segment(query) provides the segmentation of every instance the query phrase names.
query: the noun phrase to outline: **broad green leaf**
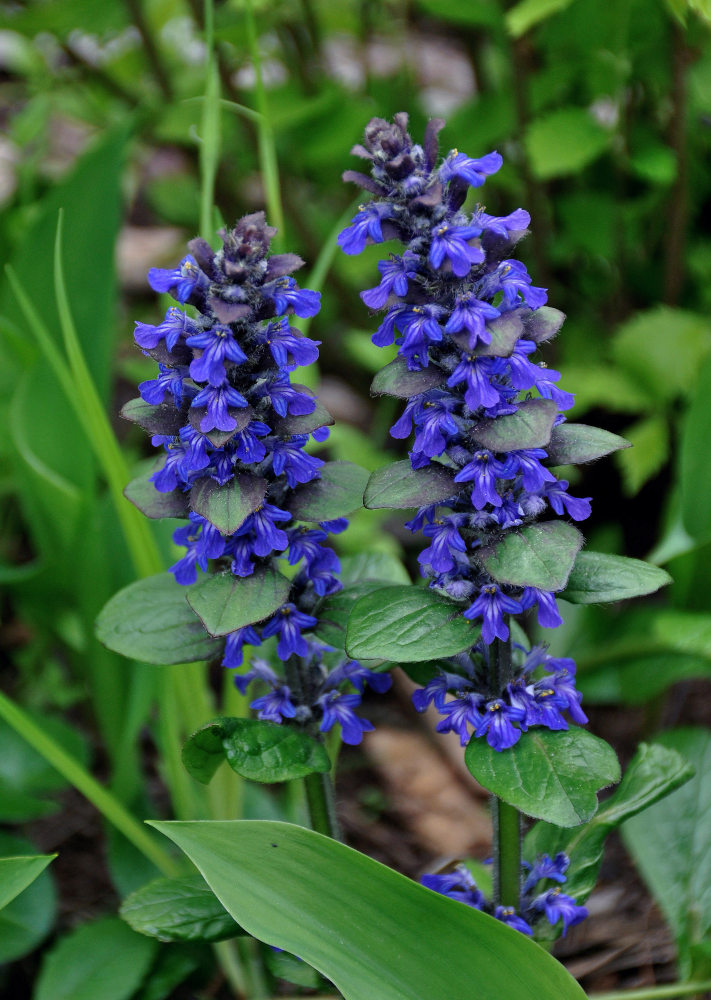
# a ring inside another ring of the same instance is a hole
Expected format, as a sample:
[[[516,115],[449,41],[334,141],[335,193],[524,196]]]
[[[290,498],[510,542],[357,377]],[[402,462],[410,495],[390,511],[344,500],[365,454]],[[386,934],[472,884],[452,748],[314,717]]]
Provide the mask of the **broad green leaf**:
[[[532,448],[542,448],[547,446],[550,440],[554,421],[558,413],[557,404],[551,400],[543,399],[531,399],[519,402],[517,412],[492,419],[482,420],[472,428],[471,435],[475,442],[484,447],[493,451],[504,452]]]
[[[586,825],[572,830],[563,828],[544,822],[537,823],[527,834],[524,844],[524,857],[533,862],[538,855],[547,854],[552,857],[561,850],[571,858],[565,891],[582,904],[596,885],[603,854],[604,842],[610,832],[628,819],[644,810],[690,780],[694,770],[683,757],[675,751],[657,744],[641,743],[627,769],[618,787],[601,805],[598,811]]]
[[[524,317],[525,337],[539,344],[549,341],[556,335],[564,323],[566,316],[561,310],[548,306],[541,306]]]
[[[707,450],[709,429],[711,425],[711,358],[701,368],[696,388],[682,426],[680,457],[681,510],[684,527],[695,540],[704,541],[711,537],[711,463],[702,459]]]
[[[324,746],[303,730],[262,720],[237,718],[219,718],[207,724],[191,736],[183,746],[182,757],[185,767],[194,778],[203,783],[209,783],[223,759],[238,774],[255,781],[271,783],[297,779],[311,773],[330,771],[331,764]]]
[[[585,551],[578,554],[565,590],[560,596],[573,604],[587,604],[612,602],[653,593],[671,582],[671,578],[667,572],[658,567],[640,560],[602,553]]]
[[[355,554],[341,558],[341,564],[340,579],[345,586],[364,580],[379,580],[385,583],[399,583],[406,584],[410,583],[410,577],[401,560],[387,552],[374,551]]]
[[[261,621],[270,616],[288,600],[291,584],[287,578],[270,567],[258,567],[250,577],[236,577],[228,572],[209,576],[188,590],[187,601],[212,636],[224,636],[246,625]]]
[[[419,371],[410,371],[404,359],[398,357],[380,370],[372,381],[371,390],[372,395],[388,395],[401,398],[406,398],[426,392],[430,389],[439,387],[447,381],[447,373],[433,364]]]
[[[695,769],[695,776],[666,799],[625,823],[622,831],[624,840],[645,880],[667,920],[679,944],[683,972],[690,944],[704,939],[711,930],[711,825],[708,818],[711,813],[711,733],[702,729],[684,728],[661,733],[657,738],[659,743],[681,754]]]
[[[31,884],[44,870],[57,855],[42,855],[18,857],[0,857],[0,909],[2,909]]]
[[[369,476],[368,471],[353,463],[342,461],[326,462],[320,469],[320,478],[295,489],[288,502],[288,508],[296,519],[308,521],[318,521],[329,520],[347,516],[363,506],[363,495]]]
[[[670,447],[668,418],[662,413],[643,418],[625,429],[625,433],[632,447],[616,456],[617,463],[622,473],[624,489],[627,496],[635,496],[646,482],[662,469],[668,460]]]
[[[549,464],[554,465],[580,464],[592,461],[610,454],[618,450],[630,448],[632,443],[620,436],[595,426],[571,423],[563,423],[553,429],[547,450]]]
[[[377,590],[357,600],[352,610],[347,629],[346,647],[348,654],[358,659],[380,658],[397,662],[413,662],[456,654],[472,646],[479,637],[479,629],[474,627],[461,615],[462,607],[429,589],[410,586],[393,586]]]
[[[126,402],[119,413],[123,418],[136,424],[149,433],[168,436],[177,434],[179,430],[186,422],[186,416],[185,411],[177,410],[172,401],[156,405],[150,404],[139,397]]]
[[[384,579],[364,579],[345,586],[342,590],[327,598],[318,605],[315,613],[318,618],[318,624],[315,630],[316,636],[322,641],[339,649],[345,649],[346,633],[348,622],[356,601],[365,596],[382,589],[391,581]]]
[[[365,490],[364,505],[370,509],[407,509],[441,502],[454,496],[460,491],[461,487],[454,483],[453,471],[439,464],[432,464],[421,469],[413,470],[408,459],[387,466],[372,473]]]
[[[239,528],[249,515],[258,509],[264,500],[267,484],[264,478],[245,473],[236,475],[228,483],[221,485],[209,478],[200,479],[193,487],[190,494],[190,504],[193,510],[211,523],[224,535],[231,535]]]
[[[180,942],[198,940],[213,942],[228,939],[245,933],[227,912],[201,876],[196,875],[179,878],[161,878],[153,880],[128,896],[121,905],[119,914],[134,931],[164,942]]]
[[[540,22],[567,8],[574,0],[520,0],[514,6],[507,11],[505,19],[508,31],[515,38],[520,37]]]
[[[183,663],[212,658],[220,649],[222,645],[206,632],[201,622],[186,600],[189,589],[178,584],[170,573],[164,573],[137,581],[115,594],[102,610],[96,621],[96,635],[106,647],[129,658],[160,665]]]
[[[335,421],[333,417],[329,412],[317,399],[315,408],[310,414],[294,416],[289,414],[284,418],[278,417],[270,422],[276,435],[286,436],[309,433],[317,428],[334,425]],[[304,388],[297,385],[296,388]]]
[[[502,541],[481,553],[483,566],[497,582],[521,586],[529,586],[549,591],[559,591],[565,587],[578,552],[583,543],[583,536],[576,528],[564,521],[552,521],[529,525],[519,530],[508,532]]]
[[[610,136],[595,120],[587,109],[579,107],[563,107],[547,113],[530,124],[525,136],[525,142],[532,169],[536,177],[542,180],[577,173],[596,160],[605,150],[609,144]]]
[[[530,729],[509,749],[497,753],[483,738],[471,740],[465,751],[465,762],[472,775],[488,790],[526,814],[563,827],[575,826],[584,823],[594,815],[597,807],[597,791],[620,780],[620,769],[614,750],[606,743],[583,729],[572,727],[566,731],[552,731],[541,728]]]
[[[150,478],[153,473],[152,467],[128,483],[124,489],[124,496],[149,518],[157,519],[164,518],[187,518],[189,512],[188,495],[179,489],[166,493],[159,492]]]
[[[157,943],[147,937],[137,934],[118,918],[109,917],[79,927],[61,939],[45,957],[33,996],[35,1000],[129,1000],[138,988],[149,969],[157,950]]]
[[[189,855],[229,913],[254,937],[297,955],[328,978],[347,1000],[415,1000],[438,997],[496,1000],[506,997],[524,1000],[584,1000],[584,993],[561,965],[535,943],[485,914],[430,891],[373,860],[329,838],[297,826],[275,822],[237,821],[160,823],[154,825]],[[427,930],[427,947],[423,947],[423,927]]]
[[[50,871],[44,871],[0,911],[0,965],[13,961],[34,950],[50,931],[54,922],[56,907],[56,895]],[[37,857],[36,848],[25,839],[0,831],[0,857]]]

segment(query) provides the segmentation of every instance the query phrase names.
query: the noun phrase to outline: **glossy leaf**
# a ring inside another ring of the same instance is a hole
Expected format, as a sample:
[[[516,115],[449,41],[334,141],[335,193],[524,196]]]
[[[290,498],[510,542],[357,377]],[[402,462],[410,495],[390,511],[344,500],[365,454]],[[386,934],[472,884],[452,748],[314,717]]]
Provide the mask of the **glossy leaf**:
[[[471,740],[465,751],[465,762],[472,775],[488,790],[526,814],[563,827],[577,826],[593,817],[597,807],[597,791],[620,780],[620,769],[614,750],[605,742],[583,729],[572,727],[566,731],[553,731],[536,727],[523,734],[515,746],[498,753],[482,738]]]
[[[563,423],[553,429],[547,450],[549,465],[578,464],[593,461],[619,450],[631,447],[631,442],[620,436],[600,428],[585,424]]]
[[[208,576],[189,590],[187,596],[189,604],[212,636],[224,636],[246,625],[261,621],[270,616],[288,600],[291,584],[287,578],[270,567],[258,567],[250,577],[236,577],[229,572]]]
[[[419,371],[410,371],[404,359],[397,358],[378,371],[372,382],[370,391],[372,395],[388,395],[400,398],[409,398],[445,384],[447,379],[447,373],[433,364]]]
[[[474,627],[461,615],[462,607],[426,588],[407,586],[393,586],[378,590],[358,599],[353,607],[347,629],[346,647],[348,654],[357,659],[379,658],[399,662],[412,662],[453,655],[472,646],[479,638],[479,629]]]
[[[186,410],[177,410],[172,401],[154,405],[146,402],[140,396],[125,403],[120,412],[123,418],[136,424],[149,433],[157,435],[174,436],[186,422]]]
[[[376,591],[382,590],[389,581],[385,580],[370,580],[366,579],[347,585],[340,591],[324,600],[316,609],[318,624],[315,630],[315,635],[322,641],[339,649],[345,649],[346,633],[348,622],[356,601]]]
[[[209,783],[223,759],[238,774],[255,781],[270,783],[297,779],[311,773],[330,771],[331,764],[324,746],[303,730],[262,720],[237,718],[221,718],[212,721],[192,735],[184,744],[182,755],[184,765],[192,776],[203,783]]]
[[[118,913],[134,931],[165,942],[204,941],[213,942],[228,939],[245,933],[227,912],[200,875],[179,878],[157,878],[134,892],[124,900]]]
[[[499,582],[520,586],[529,586],[548,591],[559,591],[565,587],[578,552],[583,543],[583,536],[576,528],[564,521],[553,521],[529,525],[519,530],[508,532],[502,541],[482,552],[483,567]]]
[[[137,581],[115,594],[102,610],[96,621],[96,635],[105,646],[129,658],[160,665],[167,665],[209,659],[220,650],[221,644],[208,634],[186,599],[191,589],[179,585],[168,572]]]
[[[267,484],[264,478],[246,474],[236,474],[228,483],[221,485],[211,478],[200,479],[192,488],[190,495],[190,504],[193,510],[211,523],[224,535],[232,535],[241,525],[251,513],[258,509],[265,497]]]
[[[529,399],[518,404],[518,409],[515,413],[481,421],[472,428],[471,435],[477,444],[493,451],[502,452],[524,449],[546,447],[551,438],[553,423],[558,413],[557,404],[551,400],[543,399]]]
[[[137,934],[119,919],[110,917],[80,926],[59,940],[44,960],[33,996],[35,1000],[129,1000],[140,985],[152,962],[157,950],[157,943],[144,936]]]
[[[0,909],[2,909],[29,886],[44,870],[56,856],[56,854],[18,857],[0,857]]]
[[[413,470],[408,459],[387,466],[373,472],[365,490],[364,505],[370,509],[408,509],[441,502],[455,496],[462,488],[454,482],[454,475],[453,471],[439,464],[432,464],[421,469]]]
[[[603,856],[604,843],[609,833],[628,819],[644,810],[690,780],[694,772],[688,762],[676,751],[657,744],[641,743],[623,776],[619,786],[602,804],[593,818],[582,827],[571,830],[543,822],[537,823],[527,834],[524,844],[524,857],[533,862],[538,855],[547,854],[552,857],[561,850],[571,858],[565,890],[580,904],[589,896],[596,884]]]
[[[151,468],[128,483],[124,489],[124,496],[149,518],[157,519],[164,518],[187,518],[189,512],[188,495],[179,489],[166,493],[159,492],[150,478],[154,470]]]
[[[297,826],[273,821],[156,823],[157,828],[176,843],[190,857],[227,910],[254,937],[299,956],[327,977],[347,1000],[420,1000],[424,997],[466,997],[470,1000],[500,1000],[503,996],[524,1000],[583,1000],[585,994],[560,964],[526,937],[482,913],[430,891],[339,842]],[[427,947],[423,947],[423,928],[426,928]]]
[[[669,574],[661,568],[637,559],[588,551],[578,553],[565,590],[560,596],[573,604],[586,604],[611,602],[649,594],[672,582]]]
[[[307,521],[318,521],[329,520],[347,516],[363,506],[363,495],[369,476],[368,471],[353,463],[342,461],[326,462],[320,469],[320,478],[295,489],[288,502],[288,507],[295,518]]]

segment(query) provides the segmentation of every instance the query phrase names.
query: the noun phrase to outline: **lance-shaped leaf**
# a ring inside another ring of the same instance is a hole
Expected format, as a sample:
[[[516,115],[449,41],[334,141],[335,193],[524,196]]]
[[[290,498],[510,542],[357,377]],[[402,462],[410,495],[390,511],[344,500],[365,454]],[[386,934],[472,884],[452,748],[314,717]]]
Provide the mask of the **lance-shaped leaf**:
[[[193,510],[211,523],[224,535],[231,535],[236,531],[249,515],[259,507],[264,499],[267,485],[265,479],[246,473],[238,473],[227,483],[221,486],[213,479],[205,478],[198,480],[192,488],[190,495],[190,504]]]
[[[604,841],[611,831],[690,780],[695,770],[677,751],[658,744],[641,743],[625,772],[618,788],[606,799],[592,819],[583,827],[571,830],[543,822],[537,823],[527,834],[524,845],[524,857],[533,863],[538,856],[547,854],[551,857],[562,851],[571,859],[565,890],[580,904],[589,896],[596,884],[603,856]]]
[[[206,437],[215,447],[220,448],[248,425],[254,417],[254,410],[250,407],[242,407],[240,408],[230,408],[228,412],[235,422],[235,427],[229,431],[214,429],[206,433]],[[189,422],[192,428],[200,433],[204,433],[201,429],[201,421],[207,414],[207,407],[190,407],[188,414]]]
[[[365,491],[364,504],[368,509],[408,509],[438,503],[456,496],[461,487],[454,482],[454,472],[442,465],[434,464],[413,471],[409,460],[403,460],[372,472]]]
[[[662,569],[642,560],[596,552],[579,552],[565,590],[560,596],[571,603],[584,604],[611,602],[649,594],[672,582],[670,575]]]
[[[202,727],[185,742],[182,752],[183,763],[190,774],[197,780],[207,785],[224,759],[234,771],[246,778],[264,783],[271,783],[298,779],[315,772],[328,772],[332,766],[324,746],[303,730],[258,719],[219,718]]]
[[[429,890],[336,841],[296,825],[264,821],[164,822],[153,824],[189,856],[233,918],[256,938],[296,955],[325,975],[346,1000],[418,1000],[443,997],[472,1000],[550,1000],[584,1000],[583,992],[562,965],[524,935],[485,914]]]
[[[189,589],[187,597],[189,603],[211,636],[224,636],[244,626],[258,622],[270,616],[288,600],[291,584],[289,580],[269,566],[257,567],[250,577],[236,577],[229,572],[209,576]]]
[[[309,433],[317,428],[333,425],[335,421],[332,415],[317,399],[315,408],[311,413],[303,415],[289,415],[270,420],[273,429],[276,434],[283,436]],[[304,387],[297,385],[294,388],[308,392]]]
[[[130,481],[123,490],[124,496],[146,516],[153,519],[166,518],[187,518],[189,511],[188,495],[178,488],[166,494],[159,492],[150,478],[154,470],[153,466],[147,471]]]
[[[57,855],[35,855],[29,856],[0,858],[0,910],[9,903],[34,881]]]
[[[531,399],[520,402],[516,412],[493,419],[487,419],[479,422],[471,430],[472,437],[479,445],[491,450],[499,452],[546,447],[551,439],[554,421],[558,413],[558,408],[555,402],[545,399]]]
[[[149,404],[140,397],[126,402],[119,413],[122,417],[138,425],[151,434],[169,436],[175,436],[186,421],[186,407],[178,410],[172,402],[165,402],[158,405]]]
[[[157,878],[129,895],[120,906],[119,914],[134,931],[164,942],[206,941],[215,942],[246,934],[225,909],[200,875],[178,878]]]
[[[548,591],[560,591],[566,586],[577,554],[583,543],[583,536],[576,528],[564,521],[551,521],[527,526],[520,530],[509,531],[502,541],[482,551],[481,560],[484,567],[496,581],[522,587],[529,586]]]
[[[478,639],[480,630],[463,617],[461,606],[429,589],[409,586],[392,586],[375,591],[357,600],[353,607],[347,627],[346,647],[347,653],[357,659],[384,659],[396,662],[414,662],[453,655],[471,647]]]
[[[167,665],[209,659],[221,649],[221,643],[208,635],[199,619],[185,599],[191,589],[179,585],[170,573],[163,573],[137,581],[115,594],[102,610],[96,621],[96,634],[100,641],[109,648],[127,657],[154,664]]]
[[[486,329],[491,333],[492,337],[490,344],[478,344],[472,353],[476,356],[489,357],[508,357],[513,353],[516,343],[523,333],[523,322],[517,311],[512,311],[486,323]]]
[[[631,447],[631,442],[620,436],[600,428],[588,425],[563,423],[553,429],[548,447],[548,465],[578,464],[592,461],[619,450]]]
[[[363,495],[369,476],[368,471],[357,465],[344,461],[326,462],[320,469],[320,478],[295,489],[286,504],[296,519],[307,521],[317,521],[330,520],[347,516],[363,506]]]
[[[614,750],[604,741],[577,726],[565,731],[552,731],[541,728],[528,729],[513,747],[501,752],[495,750],[482,738],[473,738],[465,750],[465,762],[472,775],[488,790],[524,813],[562,827],[578,826],[593,817],[597,807],[597,791],[619,781],[620,769]]]
[[[410,371],[403,358],[397,358],[378,371],[372,383],[370,391],[372,395],[388,395],[400,398],[409,398],[445,384],[447,379],[447,373],[433,364],[419,371]]]
[[[539,344],[547,341],[553,338],[562,326],[565,319],[565,314],[559,310],[549,306],[542,306],[530,312],[524,319],[525,337]]]

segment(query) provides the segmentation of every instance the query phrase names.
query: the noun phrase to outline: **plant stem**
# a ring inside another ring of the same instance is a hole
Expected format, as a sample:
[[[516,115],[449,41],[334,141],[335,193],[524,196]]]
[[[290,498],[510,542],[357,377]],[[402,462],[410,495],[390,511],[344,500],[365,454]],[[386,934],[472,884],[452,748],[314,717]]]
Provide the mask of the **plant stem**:
[[[679,983],[638,989],[634,990],[593,993],[589,995],[589,1000],[672,1000],[677,997],[692,995],[696,993],[701,994],[711,990],[711,980],[701,982],[687,983]]]
[[[491,797],[491,805],[493,829],[494,877],[494,899],[496,904],[518,908],[520,904],[521,840],[521,827],[519,810],[495,796]],[[512,673],[510,640],[497,639],[489,648],[489,689],[493,697],[498,697],[504,689],[511,678]]]
[[[336,815],[333,784],[329,773],[311,773],[304,778],[304,784],[309,815],[313,829],[335,839],[340,839],[340,829]]]

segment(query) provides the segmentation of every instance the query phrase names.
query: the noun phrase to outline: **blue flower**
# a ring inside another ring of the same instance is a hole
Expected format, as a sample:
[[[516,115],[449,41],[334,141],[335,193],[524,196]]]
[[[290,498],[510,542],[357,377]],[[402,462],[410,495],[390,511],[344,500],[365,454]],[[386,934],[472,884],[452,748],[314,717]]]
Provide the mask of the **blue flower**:
[[[273,300],[276,315],[281,316],[290,308],[301,318],[313,317],[320,311],[320,293],[306,289],[299,289],[294,279],[287,277],[283,277],[263,287],[263,294]]]
[[[537,618],[540,626],[546,628],[554,628],[563,624],[553,593],[532,587],[525,587],[520,598],[521,607],[526,610],[538,604],[538,613]]]
[[[246,535],[252,536],[251,543],[253,554],[262,557],[269,555],[273,550],[285,550],[288,545],[288,538],[285,531],[276,527],[276,522],[283,522],[291,520],[292,514],[264,501],[253,513],[249,515],[235,533],[235,538],[240,538]]]
[[[533,930],[527,922],[523,918],[518,915],[513,907],[496,906],[494,914],[495,918],[517,930],[529,936],[533,934]]]
[[[261,463],[267,453],[266,445],[258,439],[271,433],[269,426],[260,421],[253,421],[232,437],[231,442],[236,458],[245,464]]]
[[[438,874],[426,874],[421,877],[420,881],[425,887],[476,909],[482,909],[485,902],[484,894],[479,890],[471,873],[462,865],[458,865],[453,872]]]
[[[372,203],[360,207],[350,226],[343,230],[338,237],[338,243],[346,254],[351,255],[361,254],[368,240],[375,243],[380,243],[384,241],[381,225],[382,220],[392,217],[393,213],[393,207],[386,203]]]
[[[199,328],[197,323],[176,307],[170,307],[161,323],[157,325],[151,325],[137,321],[135,325],[134,338],[137,344],[145,350],[155,349],[161,341],[165,339],[167,350],[171,352],[180,338],[198,332]]]
[[[428,261],[436,269],[440,268],[446,257],[451,264],[452,270],[457,277],[464,277],[470,270],[472,265],[481,263],[484,259],[484,253],[480,246],[472,246],[469,241],[480,235],[482,229],[478,226],[456,226],[445,223],[441,223],[436,225],[432,231],[432,237]]]
[[[148,273],[148,280],[151,287],[154,291],[166,293],[174,289],[173,297],[180,302],[186,302],[190,297],[195,287],[207,285],[208,280],[198,266],[193,256],[187,255],[175,269],[169,269],[151,268]]]
[[[186,554],[170,568],[177,582],[183,585],[190,585],[196,582],[197,576],[196,566],[207,572],[208,560],[218,558],[223,554],[226,542],[215,527],[198,514],[191,512],[189,516],[189,524],[176,530],[173,534],[174,544],[187,546]]]
[[[295,416],[311,414],[316,407],[316,399],[291,385],[288,374],[281,374],[269,378],[255,390],[255,395],[267,397],[276,413],[282,417],[286,417],[287,413]]]
[[[486,734],[488,744],[498,752],[509,748],[517,743],[521,735],[521,730],[514,726],[513,722],[525,721],[526,715],[525,710],[513,705],[507,705],[503,700],[495,699],[486,703],[482,711],[481,718],[474,731],[474,736],[478,738]]]
[[[268,346],[275,361],[278,365],[292,367],[309,365],[318,359],[318,345],[321,343],[299,335],[297,330],[289,325],[288,320],[283,318],[275,322],[270,322],[262,333],[260,339]]]
[[[503,593],[497,585],[492,583],[481,587],[479,596],[463,614],[468,619],[482,618],[482,637],[488,645],[497,637],[503,640],[508,639],[509,630],[503,619],[503,614],[519,614],[522,610],[521,605],[518,601]]]
[[[280,635],[277,652],[282,661],[288,659],[290,655],[306,656],[308,651],[306,642],[301,634],[301,630],[305,628],[312,628],[317,625],[318,619],[301,611],[292,603],[287,603],[277,610],[273,617],[265,624],[262,630],[262,638],[267,638],[273,635]]]
[[[211,386],[220,387],[226,378],[225,360],[239,365],[248,359],[235,337],[234,333],[230,327],[222,324],[217,324],[211,328],[201,333],[190,336],[185,340],[188,346],[202,349],[202,354],[190,363],[190,376],[197,382],[208,382]]]
[[[422,564],[429,564],[438,573],[445,573],[453,569],[459,560],[456,553],[466,553],[466,543],[459,533],[459,528],[466,523],[468,517],[464,514],[453,514],[445,517],[436,519],[432,524],[426,526],[423,531],[424,535],[431,539],[431,544],[419,554],[418,561]]]
[[[237,421],[229,413],[229,408],[244,408],[248,406],[247,400],[235,389],[225,381],[222,385],[215,387],[211,385],[204,387],[194,398],[191,404],[192,407],[207,407],[207,413],[200,421],[200,430],[205,433],[215,429],[227,432],[234,430],[237,426]]]
[[[369,721],[356,715],[354,710],[360,703],[361,699],[359,694],[339,694],[333,690],[325,693],[319,697],[318,704],[324,714],[319,728],[321,732],[328,732],[336,724],[341,725],[343,742],[349,745],[359,745],[362,740],[363,733],[371,731],[375,728]]]
[[[289,439],[274,442],[272,450],[272,465],[274,473],[278,476],[285,475],[289,487],[294,487],[299,484],[307,483],[317,477],[319,468],[324,464],[323,460],[307,454],[302,450],[308,439],[308,435],[297,435]]]
[[[472,413],[480,407],[490,407],[496,405],[500,399],[500,392],[491,382],[491,378],[494,374],[494,362],[487,358],[480,358],[470,354],[463,354],[459,363],[447,380],[447,385],[453,387],[462,382],[466,382],[465,401]]]
[[[390,260],[380,261],[377,266],[382,277],[378,286],[360,293],[361,298],[366,305],[373,309],[379,309],[383,307],[392,293],[404,298],[408,291],[408,281],[417,278],[417,256],[408,250],[402,257],[391,255]]]
[[[291,700],[291,693],[288,686],[283,685],[263,696],[259,697],[250,703],[251,708],[258,711],[258,718],[280,724],[285,719],[295,718],[297,711],[296,707]]]
[[[438,732],[447,732],[454,731],[459,735],[461,746],[466,746],[470,739],[469,726],[476,730],[482,719],[482,711],[484,704],[484,698],[477,692],[459,692],[460,696],[437,706],[440,713],[444,718],[435,726]]]
[[[176,408],[180,410],[184,397],[191,395],[193,390],[185,391],[184,381],[188,374],[187,368],[179,367],[172,368],[159,363],[159,375],[154,379],[143,381],[138,386],[141,397],[151,405],[159,405],[164,402],[167,393],[172,396],[173,402]]]
[[[588,910],[583,906],[579,906],[573,898],[563,893],[556,887],[543,893],[532,902],[531,907],[534,911],[542,911],[551,926],[555,926],[560,919],[563,923],[562,936],[566,935],[568,928],[579,923],[588,916]]]
[[[227,635],[223,654],[222,665],[228,669],[233,669],[242,665],[243,659],[243,645],[257,646],[261,646],[261,638],[253,626],[245,626]]]
[[[571,497],[567,492],[568,481],[564,480],[559,481],[555,480],[545,485],[545,494],[546,498],[555,512],[561,516],[565,511],[574,521],[581,521],[587,519],[591,512],[590,497],[582,498]]]
[[[475,297],[471,292],[467,292],[456,299],[455,305],[445,326],[445,332],[450,333],[456,333],[464,329],[469,333],[469,349],[474,349],[478,343],[491,344],[492,334],[486,327],[486,321],[500,316],[500,311],[492,305]]]
[[[488,504],[498,507],[502,506],[503,501],[496,487],[497,479],[513,478],[510,463],[504,463],[495,458],[494,454],[486,449],[481,449],[474,454],[469,462],[460,469],[454,479],[457,483],[474,481],[474,487],[471,497],[472,503],[476,510],[481,510]]]
[[[473,187],[478,187],[484,184],[486,177],[498,172],[503,163],[503,159],[499,153],[494,151],[481,158],[475,159],[469,157],[455,150],[449,155],[439,169],[438,175],[441,182],[446,183],[454,177],[460,178]]]

